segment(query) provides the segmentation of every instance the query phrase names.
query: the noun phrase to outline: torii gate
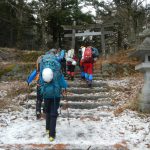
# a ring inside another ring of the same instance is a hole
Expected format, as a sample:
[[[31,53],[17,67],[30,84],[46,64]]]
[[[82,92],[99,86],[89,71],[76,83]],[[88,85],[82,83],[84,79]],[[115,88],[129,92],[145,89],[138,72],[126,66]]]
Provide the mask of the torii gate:
[[[105,51],[105,35],[110,34],[114,33],[112,32],[114,31],[105,31],[104,28],[106,27],[110,27],[114,25],[110,24],[96,24],[85,26],[84,27],[79,25],[76,25],[76,23],[74,20],[73,26],[62,25],[63,29],[66,30],[72,30],[72,34],[65,34],[64,37],[72,37],[72,45],[71,43],[72,48],[75,48],[75,37],[79,37],[90,36],[94,36],[101,35],[101,39],[102,51]],[[85,29],[94,29],[96,28],[102,30],[99,32],[88,32],[76,33],[77,28],[78,30]]]

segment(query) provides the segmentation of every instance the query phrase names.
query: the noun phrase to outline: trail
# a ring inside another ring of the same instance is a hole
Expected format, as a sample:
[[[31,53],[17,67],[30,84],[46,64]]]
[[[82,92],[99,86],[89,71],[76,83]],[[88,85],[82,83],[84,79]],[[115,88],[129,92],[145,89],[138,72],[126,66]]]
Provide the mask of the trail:
[[[0,123],[0,148],[3,149],[64,149],[85,149],[83,150],[91,149],[105,149],[109,150],[117,149],[146,150],[150,149],[150,127],[149,123],[150,119],[150,116],[141,116],[136,112],[129,110],[128,109],[117,115],[114,113],[116,109],[127,101],[128,97],[131,93],[130,85],[132,78],[128,78],[117,80],[112,80],[104,79],[101,75],[99,71],[94,72],[94,79],[92,88],[87,88],[85,81],[79,80],[79,75],[76,75],[75,81],[69,81],[68,95],[67,99],[68,103],[66,101],[66,97],[62,99],[61,103],[62,105],[61,113],[58,118],[57,125],[57,130],[56,139],[54,142],[50,143],[48,139],[48,136],[45,131],[45,119],[43,118],[40,120],[36,120],[35,114],[35,110],[36,94],[35,87],[33,87],[33,92],[29,96],[29,101],[24,100],[19,106],[20,111],[16,111],[6,110],[0,113],[1,118]],[[20,99],[15,98],[13,102],[19,103]],[[68,116],[67,107],[69,111],[69,123],[68,120]]]

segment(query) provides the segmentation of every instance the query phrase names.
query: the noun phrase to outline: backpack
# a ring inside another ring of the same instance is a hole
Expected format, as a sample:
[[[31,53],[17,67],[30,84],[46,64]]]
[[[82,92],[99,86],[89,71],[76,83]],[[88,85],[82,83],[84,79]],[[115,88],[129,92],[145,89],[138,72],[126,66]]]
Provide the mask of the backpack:
[[[92,54],[92,49],[89,47],[85,48],[85,49],[83,57],[84,62],[88,62],[86,63],[91,62],[92,62],[93,59]]]
[[[97,48],[93,47],[92,48],[92,52],[93,58],[99,57],[99,53]]]
[[[74,54],[74,49],[72,49],[68,51],[67,56],[67,57],[72,58],[73,58]]]
[[[66,51],[62,49],[60,53],[61,62],[65,62],[66,61],[65,57],[66,53]]]
[[[79,49],[78,52],[78,57],[80,61],[82,57],[82,49]]]
[[[61,93],[61,87],[59,82],[61,78],[62,74],[61,73],[61,66],[59,62],[57,60],[56,56],[55,56],[51,54],[48,54],[44,55],[41,61],[40,66],[40,80],[39,78],[40,86],[40,93],[43,98],[46,99],[58,97],[60,97]],[[42,76],[42,72],[44,68],[48,68],[52,69],[53,73],[53,77],[52,81],[48,83],[43,80]]]

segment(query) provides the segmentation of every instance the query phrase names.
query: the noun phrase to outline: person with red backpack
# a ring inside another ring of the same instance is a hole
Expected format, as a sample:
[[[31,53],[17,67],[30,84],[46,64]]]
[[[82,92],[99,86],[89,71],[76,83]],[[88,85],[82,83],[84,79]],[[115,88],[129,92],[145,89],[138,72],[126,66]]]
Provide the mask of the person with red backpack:
[[[85,78],[87,81],[88,86],[91,87],[92,87],[93,73],[93,64],[96,59],[97,58],[99,54],[98,53],[97,55],[98,51],[97,49],[90,46],[86,47],[83,47],[82,50],[82,57],[81,61],[84,67]]]
[[[83,65],[84,68],[85,78],[87,81],[88,86],[91,87],[92,86],[93,74],[93,62],[92,51],[91,47],[85,47],[87,48],[83,47],[82,50],[82,57],[81,61]]]

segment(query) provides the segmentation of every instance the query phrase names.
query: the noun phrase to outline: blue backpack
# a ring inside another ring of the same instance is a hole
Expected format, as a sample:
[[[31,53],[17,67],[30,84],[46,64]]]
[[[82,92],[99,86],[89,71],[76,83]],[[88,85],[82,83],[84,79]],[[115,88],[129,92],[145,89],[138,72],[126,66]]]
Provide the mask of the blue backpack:
[[[60,64],[57,60],[56,56],[55,56],[51,54],[47,54],[45,55],[44,55],[41,61],[40,66],[40,93],[43,97],[45,99],[60,97],[61,93],[61,85],[60,81],[62,76],[61,72],[61,68]],[[48,68],[52,69],[53,73],[53,77],[52,81],[48,83],[44,82],[43,78],[42,77],[42,72],[44,68]]]
[[[93,58],[98,57],[99,57],[99,53],[97,48],[93,47],[92,48],[92,54]]]

